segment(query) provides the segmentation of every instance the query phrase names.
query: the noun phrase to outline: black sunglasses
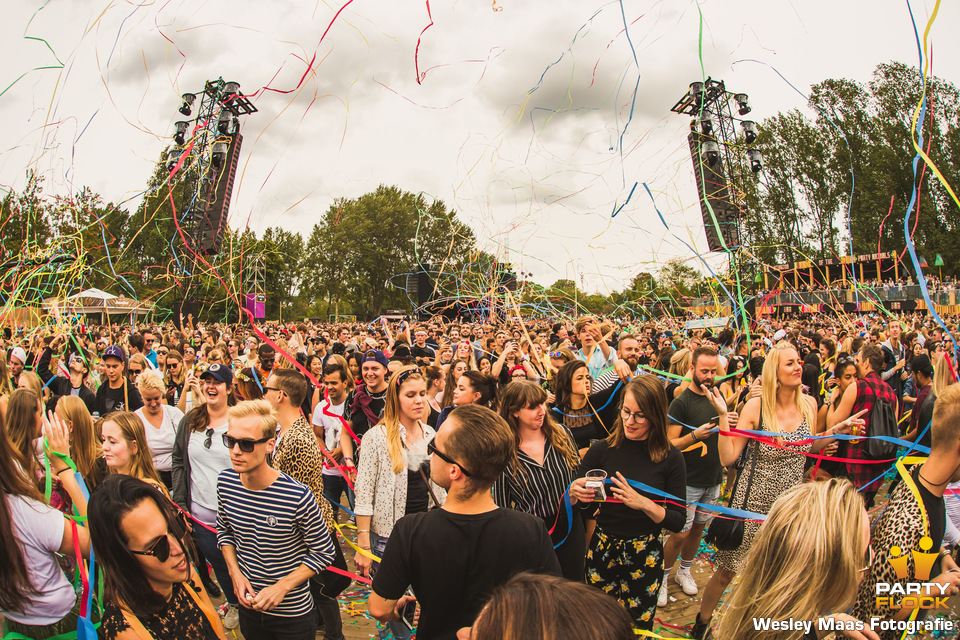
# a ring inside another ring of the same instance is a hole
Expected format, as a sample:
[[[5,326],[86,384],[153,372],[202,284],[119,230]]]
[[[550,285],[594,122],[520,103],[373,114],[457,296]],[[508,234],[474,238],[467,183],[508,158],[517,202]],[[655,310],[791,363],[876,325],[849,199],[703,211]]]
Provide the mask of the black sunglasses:
[[[209,449],[211,448],[214,433],[214,429],[210,428],[205,431],[206,438],[203,444],[204,448]]]
[[[168,533],[158,539],[147,549],[143,551],[128,550],[133,554],[138,555],[155,557],[160,562],[166,562],[170,555],[171,550],[170,539],[172,534]]]
[[[142,373],[144,369],[129,369],[128,371],[128,375],[138,375]]]
[[[461,464],[437,449],[433,440],[427,446],[428,453],[435,454],[447,463],[458,466],[467,477],[472,477],[472,474]]]
[[[222,438],[224,446],[229,450],[233,449],[235,445],[239,447],[242,452],[250,453],[253,452],[256,445],[264,443],[273,438],[269,437],[265,437],[257,440],[247,439],[238,439],[228,435],[224,434]]]

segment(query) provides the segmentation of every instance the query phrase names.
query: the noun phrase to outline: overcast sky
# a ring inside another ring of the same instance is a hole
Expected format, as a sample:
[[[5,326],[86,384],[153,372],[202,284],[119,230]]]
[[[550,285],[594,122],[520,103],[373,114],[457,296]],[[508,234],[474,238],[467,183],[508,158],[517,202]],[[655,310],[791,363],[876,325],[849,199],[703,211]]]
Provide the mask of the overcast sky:
[[[481,245],[544,284],[569,277],[605,293],[673,257],[696,258],[681,240],[707,253],[686,139],[688,119],[668,111],[691,82],[706,75],[725,80],[728,89],[749,93],[757,121],[806,102],[772,68],[802,91],[830,76],[866,81],[878,63],[894,60],[916,65],[919,55],[906,1],[736,0],[602,2],[518,0],[432,2],[432,27],[424,1],[354,0],[333,20],[343,5],[301,0],[165,1],[9,0],[2,5],[0,89],[12,84],[0,98],[4,124],[0,134],[0,187],[20,189],[28,167],[43,173],[47,190],[63,195],[87,185],[107,199],[134,208],[172,131],[183,91],[200,91],[206,79],[236,80],[260,110],[242,123],[244,141],[229,221],[234,228],[279,226],[307,234],[336,197],[356,198],[383,183],[442,200],[473,228]],[[960,85],[959,3],[945,2],[933,27],[934,73]],[[627,200],[635,183],[647,183],[670,227],[665,229],[641,185],[614,219],[610,215]],[[921,33],[935,4],[932,0],[910,2]],[[697,48],[702,13],[703,73]]]

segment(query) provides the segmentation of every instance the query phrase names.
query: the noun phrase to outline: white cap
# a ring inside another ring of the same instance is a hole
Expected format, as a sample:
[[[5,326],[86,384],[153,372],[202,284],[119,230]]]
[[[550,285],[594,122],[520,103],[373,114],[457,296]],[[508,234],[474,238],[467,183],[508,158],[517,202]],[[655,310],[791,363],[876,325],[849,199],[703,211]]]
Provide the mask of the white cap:
[[[26,364],[27,357],[26,353],[22,347],[16,347],[11,350],[10,354],[10,358],[16,358],[22,364]]]
[[[773,338],[773,342],[776,343],[784,339],[786,335],[786,331],[783,329],[778,329],[774,334]]]

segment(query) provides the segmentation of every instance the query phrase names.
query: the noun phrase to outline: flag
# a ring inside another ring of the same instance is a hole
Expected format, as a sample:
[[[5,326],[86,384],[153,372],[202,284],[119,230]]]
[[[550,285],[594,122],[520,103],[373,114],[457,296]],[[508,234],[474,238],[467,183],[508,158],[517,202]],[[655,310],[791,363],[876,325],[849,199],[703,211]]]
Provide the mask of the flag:
[[[937,254],[935,259],[934,266],[943,266],[944,262],[940,254]]]

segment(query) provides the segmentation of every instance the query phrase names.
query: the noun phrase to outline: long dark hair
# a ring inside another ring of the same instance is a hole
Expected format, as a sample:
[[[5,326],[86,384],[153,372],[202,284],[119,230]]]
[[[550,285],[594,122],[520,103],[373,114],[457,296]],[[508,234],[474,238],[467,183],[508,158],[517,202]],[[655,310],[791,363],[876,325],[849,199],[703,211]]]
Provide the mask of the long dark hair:
[[[492,409],[496,411],[498,406],[497,389],[497,380],[492,377],[475,370],[467,370],[461,376],[466,377],[470,380],[470,384],[474,391],[480,393],[481,395],[476,404]]]
[[[88,519],[91,541],[104,574],[104,590],[107,598],[117,602],[137,616],[157,614],[167,606],[166,598],[154,590],[136,557],[127,548],[128,541],[123,535],[121,525],[123,518],[145,500],[152,500],[165,519],[169,532],[173,534],[189,556],[190,552],[185,541],[187,531],[185,525],[169,502],[158,489],[143,481],[126,475],[109,475],[92,495],[88,505]]]
[[[657,377],[649,373],[635,378],[625,386],[616,420],[612,431],[606,440],[610,449],[620,446],[626,438],[624,431],[622,418],[623,402],[629,394],[644,415],[650,426],[646,440],[648,453],[652,462],[659,463],[666,459],[671,446],[667,433],[666,425],[668,406],[665,390]]]
[[[193,408],[186,414],[187,424],[192,431],[204,431],[210,426],[210,417],[207,403],[205,402],[200,405]],[[238,401],[234,389],[234,385],[227,385],[228,399],[227,404],[229,408],[236,405]]]
[[[469,371],[469,363],[461,359],[454,358],[449,365],[446,374],[445,385],[443,394],[439,403],[441,407],[451,406],[453,403],[453,394],[456,388],[458,380],[455,376],[455,369],[457,364],[463,362]]]
[[[587,367],[587,364],[581,360],[576,359],[562,365],[556,375],[554,382],[555,406],[562,408],[560,409],[568,408],[569,402],[572,395],[572,383],[574,375],[579,369]]]
[[[34,445],[37,435],[36,416],[40,401],[39,397],[34,391],[27,389],[16,389],[10,396],[6,412],[5,435],[18,452],[18,459],[23,465],[22,470],[28,478],[36,479],[38,472],[38,463]]]
[[[547,402],[547,393],[537,383],[527,380],[510,381],[500,392],[500,414],[510,427],[515,437],[518,450],[520,445],[520,428],[519,421],[513,414],[523,409],[530,409]],[[546,410],[542,429],[544,436],[562,457],[570,469],[575,470],[581,461],[575,444],[570,438],[564,428],[557,424],[550,412]],[[515,476],[519,467],[519,461],[515,450],[510,469]]]
[[[39,592],[30,581],[22,551],[13,530],[12,516],[6,496],[21,496],[42,502],[42,498],[35,483],[35,479],[26,477],[23,472],[22,456],[9,439],[5,427],[0,419],[0,489],[3,494],[0,498],[0,543],[0,609],[13,612],[21,611]]]

